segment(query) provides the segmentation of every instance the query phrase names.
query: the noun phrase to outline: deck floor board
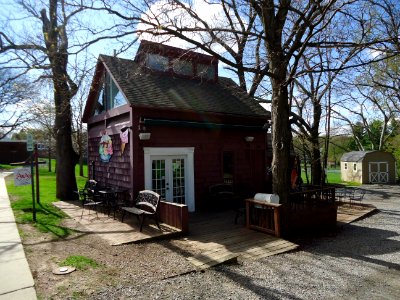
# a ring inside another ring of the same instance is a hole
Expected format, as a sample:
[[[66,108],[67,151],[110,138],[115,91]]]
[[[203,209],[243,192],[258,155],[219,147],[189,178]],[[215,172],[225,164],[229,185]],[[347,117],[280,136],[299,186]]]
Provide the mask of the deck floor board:
[[[142,232],[139,231],[139,227],[136,218],[126,218],[123,224],[119,219],[114,220],[112,216],[99,212],[96,216],[96,212],[85,209],[82,216],[82,208],[75,202],[57,201],[52,204],[64,212],[75,221],[68,224],[76,229],[89,234],[97,234],[111,245],[117,245],[147,241],[156,239],[164,236],[173,236],[178,234],[180,230],[163,223],[160,223],[161,230],[159,230],[152,219],[147,220]]]
[[[226,212],[202,217],[190,219],[189,230],[189,235],[180,241],[179,245],[182,249],[193,253],[187,258],[197,269],[205,269],[225,262],[234,260],[253,259],[264,257],[289,251],[297,248],[298,245],[280,238],[275,237],[264,233],[246,229],[243,224],[234,224],[233,220],[235,216],[233,212]]]

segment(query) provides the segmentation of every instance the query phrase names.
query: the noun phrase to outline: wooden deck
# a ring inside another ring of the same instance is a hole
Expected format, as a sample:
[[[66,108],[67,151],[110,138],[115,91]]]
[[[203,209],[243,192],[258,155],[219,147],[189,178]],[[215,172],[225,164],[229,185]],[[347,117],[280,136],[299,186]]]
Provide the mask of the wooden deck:
[[[368,215],[376,210],[376,207],[366,204],[356,204],[342,203],[342,204],[338,206],[337,217],[337,222],[339,226],[345,225],[360,219]]]
[[[230,212],[215,214],[199,214],[190,216],[189,235],[183,239],[175,241],[175,244],[183,250],[191,254],[187,259],[198,269],[205,269],[228,261],[232,261],[248,259],[257,259],[285,252],[296,249],[298,245],[282,239],[263,233],[244,228],[244,221],[240,224],[234,224],[234,214]]]
[[[129,243],[142,242],[168,236],[175,236],[180,234],[180,230],[163,223],[160,223],[161,230],[159,230],[152,219],[146,220],[142,232],[140,232],[137,220],[134,216],[126,216],[123,224],[119,219],[114,220],[113,217],[99,212],[97,218],[96,212],[85,209],[81,219],[82,209],[76,202],[69,202],[59,201],[52,204],[68,215],[72,219],[76,222],[70,225],[77,227],[75,229],[92,234],[97,234],[111,245],[119,245]]]
[[[97,234],[111,245],[116,245],[154,240],[158,238],[170,238],[170,242],[186,256],[188,260],[199,270],[205,269],[225,262],[241,260],[253,260],[286,252],[296,249],[298,245],[283,239],[257,231],[246,229],[243,217],[238,224],[234,224],[235,215],[232,211],[228,212],[204,214],[198,213],[189,216],[189,234],[182,238],[176,238],[181,232],[175,228],[161,223],[161,232],[151,220],[143,227],[143,232],[139,231],[136,218],[131,218],[124,223],[102,213],[98,213],[98,218],[95,212],[85,209],[83,216],[81,219],[82,208],[74,203],[60,201],[53,204],[69,215],[75,222],[70,223],[76,225],[75,229],[92,234]],[[350,223],[374,211],[376,207],[365,205],[341,205],[338,209],[337,220],[339,225]]]

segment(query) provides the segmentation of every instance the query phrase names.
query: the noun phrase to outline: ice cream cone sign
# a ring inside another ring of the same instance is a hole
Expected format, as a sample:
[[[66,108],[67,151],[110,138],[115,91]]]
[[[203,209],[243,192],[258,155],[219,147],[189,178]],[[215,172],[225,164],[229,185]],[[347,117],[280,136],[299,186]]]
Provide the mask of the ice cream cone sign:
[[[126,144],[128,143],[129,131],[128,129],[126,130],[125,131],[120,133],[121,145],[121,156],[123,155],[125,148]]]
[[[105,162],[109,162],[113,153],[112,141],[110,137],[106,133],[101,136],[101,137],[99,149],[99,153],[100,155],[101,161]]]

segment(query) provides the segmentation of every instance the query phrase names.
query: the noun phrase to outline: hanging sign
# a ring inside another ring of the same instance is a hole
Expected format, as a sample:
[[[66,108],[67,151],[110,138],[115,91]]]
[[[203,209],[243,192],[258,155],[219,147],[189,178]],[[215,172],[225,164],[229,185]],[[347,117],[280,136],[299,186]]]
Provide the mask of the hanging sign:
[[[125,131],[120,133],[121,145],[121,157],[124,152],[126,144],[129,142],[129,129],[125,130]]]
[[[100,141],[99,150],[100,158],[102,162],[109,162],[113,153],[112,141],[110,137],[106,134],[103,134]]]
[[[14,185],[17,186],[30,185],[31,183],[32,176],[31,175],[31,169],[29,168],[19,168],[13,170],[14,176]]]

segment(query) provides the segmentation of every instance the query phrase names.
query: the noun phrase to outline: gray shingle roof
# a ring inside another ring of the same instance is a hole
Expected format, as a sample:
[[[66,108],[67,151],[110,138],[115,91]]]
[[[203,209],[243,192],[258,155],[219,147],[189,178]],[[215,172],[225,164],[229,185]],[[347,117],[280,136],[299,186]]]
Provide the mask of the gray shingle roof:
[[[220,77],[218,83],[200,81],[175,77],[170,74],[162,74],[151,72],[134,61],[120,58],[101,55],[100,58],[108,68],[132,106],[139,106],[163,108],[168,109],[191,110],[202,112],[224,113],[229,114],[261,117],[259,116],[269,117],[270,113],[265,110],[252,98],[246,95],[231,79]]]
[[[376,151],[351,151],[353,152],[348,152],[343,154],[341,158],[341,161],[348,162],[358,162],[362,160],[368,153],[374,152]]]

